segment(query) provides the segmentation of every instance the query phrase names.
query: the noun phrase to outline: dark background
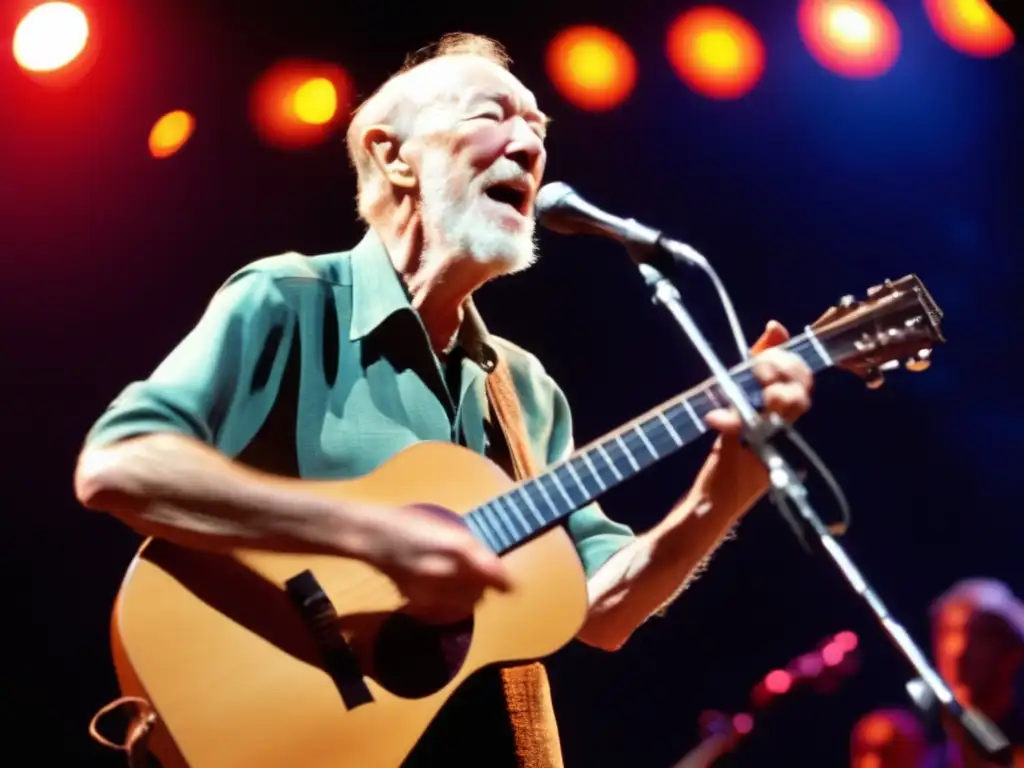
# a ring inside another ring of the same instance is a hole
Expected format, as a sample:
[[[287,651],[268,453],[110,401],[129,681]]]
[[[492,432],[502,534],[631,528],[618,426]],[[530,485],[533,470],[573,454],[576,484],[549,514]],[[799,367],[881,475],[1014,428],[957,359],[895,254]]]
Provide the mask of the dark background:
[[[404,54],[456,29],[491,34],[508,45],[518,74],[554,118],[548,179],[568,180],[594,201],[690,241],[716,263],[752,339],[772,316],[799,330],[840,297],[915,271],[945,310],[948,341],[926,374],[896,374],[876,393],[845,373],[820,376],[814,410],[800,424],[847,490],[857,519],[844,543],[915,637],[927,644],[927,602],[958,577],[986,573],[1020,587],[1020,454],[1024,407],[1018,397],[1022,228],[1022,67],[1019,47],[994,60],[969,59],[936,37],[918,0],[889,3],[903,30],[903,55],[891,74],[873,81],[844,81],[814,63],[797,35],[795,2],[730,1],[763,35],[768,53],[766,76],[752,94],[736,102],[710,102],[680,85],[663,56],[665,29],[687,2],[360,3],[98,1],[86,6],[102,46],[94,66],[75,88],[45,89],[23,75],[7,53],[0,67],[0,255],[4,261],[0,313],[6,455],[3,474],[4,670],[2,674],[4,745],[27,754],[10,764],[34,764],[55,753],[64,765],[122,765],[121,757],[90,743],[85,728],[93,710],[118,694],[108,652],[109,610],[138,538],[114,521],[79,509],[70,484],[76,452],[91,422],[127,381],[145,376],[197,319],[213,290],[236,268],[257,257],[294,249],[310,254],[349,247],[362,232],[354,217],[354,182],[338,139],[309,150],[284,152],[261,146],[247,122],[246,99],[251,81],[282,55],[330,59],[347,67],[363,97],[400,65]],[[549,663],[568,766],[626,765],[666,768],[697,740],[696,715],[707,706],[736,711],[760,677],[839,629],[861,635],[861,671],[833,695],[800,694],[785,702],[736,755],[735,764],[843,765],[852,721],[874,706],[907,704],[902,688],[909,671],[825,560],[806,557],[767,503],[755,510],[667,618],[643,627],[624,650],[611,656],[574,643]],[[574,407],[578,442],[585,442],[705,377],[700,360],[651,304],[631,264],[612,243],[542,235],[544,258],[530,273],[486,287],[478,301],[493,330],[536,352],[566,391]],[[597,22],[621,33],[638,54],[637,90],[619,110],[591,116],[563,102],[548,83],[543,64],[544,45],[565,24]],[[604,499],[608,513],[643,530],[685,491],[708,446],[688,449]],[[177,107],[197,115],[198,133],[178,155],[158,163],[146,153],[146,135],[157,116]],[[704,279],[690,275],[684,293],[729,363],[736,359],[720,312]],[[25,4],[6,2],[0,28],[7,41]]]

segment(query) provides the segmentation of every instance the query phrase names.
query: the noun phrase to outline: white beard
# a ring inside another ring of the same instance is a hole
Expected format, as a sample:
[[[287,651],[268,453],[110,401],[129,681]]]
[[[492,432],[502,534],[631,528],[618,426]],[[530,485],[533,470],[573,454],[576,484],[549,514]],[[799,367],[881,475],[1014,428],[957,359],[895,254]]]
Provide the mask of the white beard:
[[[535,222],[531,217],[512,228],[503,226],[491,200],[482,192],[485,182],[464,187],[460,195],[452,191],[452,180],[444,173],[450,169],[423,167],[420,180],[420,207],[428,249],[439,247],[446,251],[454,250],[472,259],[497,275],[520,272],[532,265],[536,259]],[[487,175],[501,178],[494,172],[502,170],[500,161]]]

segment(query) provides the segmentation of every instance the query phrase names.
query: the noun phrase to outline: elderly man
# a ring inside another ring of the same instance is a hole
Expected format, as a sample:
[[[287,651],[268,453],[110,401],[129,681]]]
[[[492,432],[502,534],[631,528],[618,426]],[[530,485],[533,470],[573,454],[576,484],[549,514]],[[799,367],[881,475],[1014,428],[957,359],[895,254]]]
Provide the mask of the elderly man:
[[[148,379],[127,386],[89,433],[75,476],[77,496],[86,507],[111,513],[142,534],[217,553],[239,546],[360,558],[391,576],[415,610],[440,617],[467,613],[485,589],[508,589],[501,560],[466,530],[413,509],[385,509],[325,500],[306,491],[306,480],[363,475],[417,440],[453,441],[494,457],[502,454],[502,436],[489,429],[484,382],[499,355],[511,371],[533,454],[548,464],[573,451],[569,408],[562,392],[533,355],[484,331],[470,297],[486,281],[526,269],[535,260],[532,205],[544,172],[546,119],[531,93],[510,72],[501,46],[474,35],[449,35],[425,57],[411,61],[361,106],[348,129],[348,146],[358,179],[358,211],[370,231],[353,250],[308,258],[293,253],[260,260],[240,270],[219,289],[198,324]],[[737,438],[739,419],[724,409],[706,418],[722,435],[692,488],[657,527],[641,535],[608,519],[596,505],[577,510],[566,523],[588,578],[591,609],[579,639],[602,649],[616,650],[641,623],[673,599],[727,532],[767,489],[766,474]],[[510,741],[482,721],[507,722],[499,688],[483,672],[465,685],[417,748],[418,755],[436,765],[559,765],[557,730]],[[800,360],[780,349],[767,349],[754,370],[763,387],[765,407],[792,421],[808,408],[812,377]],[[772,322],[760,344],[773,347],[787,338],[786,330]],[[475,733],[474,745],[460,753],[457,733]]]

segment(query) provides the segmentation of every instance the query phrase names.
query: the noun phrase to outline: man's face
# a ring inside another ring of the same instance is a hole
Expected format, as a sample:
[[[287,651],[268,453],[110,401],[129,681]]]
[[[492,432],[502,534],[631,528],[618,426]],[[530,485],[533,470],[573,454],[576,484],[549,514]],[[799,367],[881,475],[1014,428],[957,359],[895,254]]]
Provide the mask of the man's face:
[[[538,111],[534,97],[511,73],[477,56],[454,56],[430,73],[440,97],[420,112],[414,123],[410,162],[418,176],[420,210],[427,250],[469,256],[494,275],[516,272],[528,267],[535,258],[533,203],[543,175],[546,158],[544,147],[546,117]]]
[[[935,651],[940,673],[962,695],[966,695],[969,701],[990,695],[994,687],[1005,683],[1014,652],[1015,645],[1009,629],[1003,620],[996,616],[979,610],[966,601],[948,604],[938,615],[934,635]]]

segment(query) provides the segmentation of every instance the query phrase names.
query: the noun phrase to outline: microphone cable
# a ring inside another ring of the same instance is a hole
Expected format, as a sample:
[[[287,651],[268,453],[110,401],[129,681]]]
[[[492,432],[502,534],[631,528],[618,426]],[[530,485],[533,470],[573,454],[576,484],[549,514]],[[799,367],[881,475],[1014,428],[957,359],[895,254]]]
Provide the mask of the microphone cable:
[[[852,524],[852,513],[847,497],[833,474],[821,457],[792,425],[779,421],[778,426],[782,433],[804,457],[822,479],[833,496],[839,509],[840,521],[826,526],[830,534],[837,538],[843,536]],[[708,260],[690,246],[684,246],[689,264],[700,269],[707,276],[715,290],[743,362],[751,362],[751,347],[741,327],[733,302],[717,272]],[[772,486],[769,496],[805,549],[809,550],[804,534],[803,526],[799,522],[784,493]]]

